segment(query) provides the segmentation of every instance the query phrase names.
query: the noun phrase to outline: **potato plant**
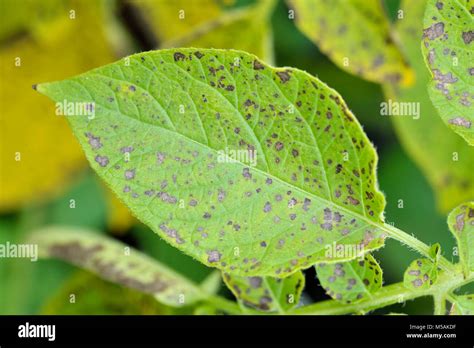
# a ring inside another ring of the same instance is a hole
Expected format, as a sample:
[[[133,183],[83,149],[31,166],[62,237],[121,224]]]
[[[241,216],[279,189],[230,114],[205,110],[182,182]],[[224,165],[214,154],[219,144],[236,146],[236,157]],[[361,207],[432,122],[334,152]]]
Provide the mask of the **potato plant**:
[[[436,193],[436,199],[447,220],[446,231],[456,240],[455,263],[441,243],[426,244],[416,237],[417,231],[399,229],[385,219],[386,199],[377,182],[379,161],[376,149],[342,95],[317,77],[295,67],[274,67],[268,32],[270,15],[278,2],[262,0],[251,6],[224,13],[210,12],[214,25],[201,27],[193,34],[183,34],[179,25],[159,29],[165,38],[159,49],[131,55],[64,80],[34,84],[33,89],[54,101],[66,118],[92,169],[135,218],[177,250],[215,270],[199,285],[175,270],[120,241],[86,229],[67,226],[47,226],[32,233],[27,240],[39,246],[39,257],[62,259],[111,282],[153,296],[158,303],[175,308],[192,308],[195,314],[365,314],[384,307],[427,296],[433,299],[435,315],[474,313],[474,295],[459,291],[474,280],[474,198],[473,101],[474,4],[469,0],[401,1],[397,24],[390,23],[379,0],[287,0],[288,12],[298,29],[341,69],[382,86],[391,110],[417,103],[423,113],[439,114],[432,124],[424,118],[409,124],[398,119],[393,121],[402,143],[409,148]],[[406,269],[402,281],[387,285],[376,252],[391,239],[420,254]],[[313,303],[304,300],[305,271],[314,267],[318,282],[331,299]],[[159,27],[161,13],[145,1],[146,20]],[[216,293],[222,280],[235,297],[235,302]],[[462,167],[450,165],[453,146],[466,165]],[[228,36],[237,36],[229,48],[223,43]]]

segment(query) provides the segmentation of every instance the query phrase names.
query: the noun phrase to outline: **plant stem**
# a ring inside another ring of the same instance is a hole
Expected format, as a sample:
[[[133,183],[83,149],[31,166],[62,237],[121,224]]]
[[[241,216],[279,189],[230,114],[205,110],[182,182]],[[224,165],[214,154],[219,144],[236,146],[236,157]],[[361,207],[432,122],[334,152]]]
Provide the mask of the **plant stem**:
[[[229,314],[234,314],[238,315],[243,313],[242,312],[237,303],[226,299],[217,295],[209,295],[205,300],[205,302],[207,302],[211,304]]]
[[[417,251],[421,254],[430,258],[429,253],[430,247],[421,241],[416,238],[397,228],[391,225],[384,224],[384,231],[388,233],[389,236],[410,247]],[[442,269],[449,272],[454,272],[456,269],[454,265],[449,261],[445,258],[441,256],[438,262],[438,266]]]
[[[402,282],[383,287],[378,291],[369,299],[354,303],[348,304],[341,303],[334,300],[327,300],[310,305],[294,309],[288,312],[288,314],[317,315],[330,315],[339,314],[362,313],[393,304],[402,302],[424,296],[432,296],[442,298],[445,306],[445,298],[451,291],[474,279],[474,272],[468,278],[464,278],[461,272],[445,272],[441,271],[435,284],[428,289],[407,289]],[[438,311],[444,313],[443,307],[439,301]]]

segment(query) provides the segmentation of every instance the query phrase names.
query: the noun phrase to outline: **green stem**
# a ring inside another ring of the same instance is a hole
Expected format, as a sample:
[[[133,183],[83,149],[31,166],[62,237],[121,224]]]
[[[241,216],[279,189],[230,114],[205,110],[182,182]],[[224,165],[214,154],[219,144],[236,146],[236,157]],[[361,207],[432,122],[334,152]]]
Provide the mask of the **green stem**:
[[[379,308],[417,298],[425,296],[441,297],[445,299],[447,295],[453,290],[465,284],[474,280],[474,273],[472,273],[465,279],[463,275],[459,270],[456,272],[445,272],[441,271],[435,284],[428,289],[407,289],[402,282],[383,287],[378,291],[369,299],[354,303],[348,304],[341,303],[334,300],[328,300],[291,310],[288,314],[313,315],[328,315],[358,313],[364,313]],[[443,307],[440,305],[438,311],[441,312]]]
[[[226,299],[217,295],[209,295],[205,300],[205,302],[209,303],[221,310],[225,312],[225,313],[237,315],[242,314],[242,312],[237,303]]]
[[[412,248],[421,254],[431,259],[429,252],[430,247],[421,241],[416,238],[397,228],[391,225],[384,224],[383,230],[388,233],[391,238],[395,239],[411,248]],[[452,272],[456,271],[455,266],[449,261],[445,258],[441,256],[438,262],[438,266],[445,271]]]

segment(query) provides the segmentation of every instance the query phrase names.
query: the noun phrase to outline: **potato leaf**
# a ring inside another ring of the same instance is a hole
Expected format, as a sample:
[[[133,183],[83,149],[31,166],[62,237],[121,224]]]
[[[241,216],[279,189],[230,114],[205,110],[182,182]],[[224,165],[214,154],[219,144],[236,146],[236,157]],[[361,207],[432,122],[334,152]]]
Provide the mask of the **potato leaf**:
[[[38,244],[39,258],[58,258],[90,271],[104,279],[152,295],[160,302],[169,306],[178,307],[191,304],[201,299],[205,296],[204,292],[197,286],[170,269],[147,256],[119,242],[89,231],[75,228],[51,227],[34,232],[29,242]]]
[[[223,278],[226,285],[230,289],[241,304],[245,306],[264,311],[275,311],[280,313],[284,313],[298,304],[305,282],[304,275],[299,271],[285,278],[260,277],[256,276],[252,277],[243,277],[224,273]]]
[[[474,315],[474,295],[470,294],[472,295],[465,295],[453,296],[454,302],[453,301],[453,306],[450,312],[450,314],[455,315]]]
[[[448,217],[448,225],[450,230],[456,238],[460,262],[466,275],[473,271],[474,271],[474,200],[460,205],[451,212]]]
[[[438,209],[443,213],[447,213],[461,203],[474,197],[474,151],[462,138],[452,132],[447,132],[444,124],[430,100],[426,86],[429,82],[429,73],[424,62],[420,46],[420,36],[423,29],[423,24],[420,20],[423,16],[426,1],[420,1],[404,0],[400,8],[404,14],[404,19],[398,19],[395,27],[396,33],[403,43],[401,47],[416,75],[415,85],[408,87],[395,87],[385,84],[384,89],[387,96],[392,103],[398,102],[400,106],[415,105],[419,108],[419,115],[395,116],[390,116],[398,136],[405,150],[417,164],[423,172],[435,192]]]
[[[427,289],[433,285],[436,281],[438,276],[437,264],[427,259],[416,259],[411,263],[407,269],[404,274],[404,286],[409,289]]]
[[[382,287],[382,270],[378,263],[371,254],[366,254],[363,260],[354,260],[346,263],[326,264],[316,265],[317,276],[322,286],[330,297],[344,303],[352,303],[364,299],[371,298],[372,294]]]
[[[370,142],[340,96],[322,82],[302,71],[290,68],[273,68],[244,52],[207,49],[174,49],[142,53],[64,81],[41,84],[36,89],[54,100],[66,100],[73,103],[94,103],[95,117],[73,116],[68,119],[92,166],[137,217],[171,244],[207,265],[244,276],[260,275],[283,277],[319,262],[345,260],[356,256],[326,256],[326,247],[335,244],[359,246],[365,252],[381,247],[386,236],[381,227],[385,199],[379,191],[375,175],[377,156]],[[123,151],[131,153],[128,162],[124,160]]]
[[[295,9],[296,26],[337,65],[344,70],[368,80],[380,83],[399,83],[407,85],[412,84],[412,73],[406,64],[402,55],[390,35],[389,21],[384,14],[384,10],[380,1],[376,0],[288,0],[290,6]]]
[[[422,48],[426,63],[433,76],[429,89],[431,99],[445,123],[455,132],[463,137],[470,145],[474,145],[474,20],[474,5],[471,0],[465,1],[428,0],[424,19],[423,42]]]

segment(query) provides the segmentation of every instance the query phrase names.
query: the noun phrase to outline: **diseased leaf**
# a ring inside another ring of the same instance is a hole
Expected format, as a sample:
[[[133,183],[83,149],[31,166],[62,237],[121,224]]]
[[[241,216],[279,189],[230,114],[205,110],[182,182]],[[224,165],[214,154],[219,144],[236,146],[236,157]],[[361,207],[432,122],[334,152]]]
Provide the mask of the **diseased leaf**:
[[[422,47],[426,63],[432,74],[433,78],[429,87],[429,94],[432,101],[446,125],[466,140],[470,145],[474,145],[474,28],[474,4],[471,0],[463,1],[428,0],[424,17],[423,43]]]
[[[21,36],[0,48],[0,56],[2,83],[0,85],[0,120],[1,124],[0,139],[0,162],[2,166],[0,173],[1,192],[0,199],[0,211],[10,211],[27,202],[49,198],[54,194],[61,192],[67,184],[71,182],[76,172],[85,166],[84,157],[75,139],[70,135],[65,117],[56,115],[54,105],[39,97],[31,88],[34,83],[46,79],[58,79],[111,61],[113,56],[105,36],[101,21],[102,12],[98,2],[72,1],[67,3],[81,15],[71,21],[68,11],[60,11],[61,7],[56,7],[50,17],[47,9],[57,2],[46,1],[41,4],[44,16],[49,18],[30,35]],[[29,1],[25,4],[16,2],[17,6],[39,6],[37,1]]]
[[[38,244],[39,258],[58,258],[88,270],[106,280],[152,295],[160,302],[170,306],[179,307],[191,304],[203,298],[204,292],[196,285],[149,257],[119,242],[86,230],[72,228],[50,227],[35,232],[30,238],[30,242]]]
[[[381,247],[386,236],[381,227],[385,199],[378,190],[375,172],[377,161],[376,153],[360,126],[339,95],[316,78],[296,69],[269,67],[254,56],[243,52],[206,49],[176,49],[143,53],[64,81],[38,85],[38,91],[56,100],[94,103],[96,117],[92,121],[82,115],[68,118],[92,166],[136,216],[171,244],[207,265],[243,276],[285,276],[319,262],[348,260],[357,256],[326,256],[327,245],[357,246],[365,252]],[[131,153],[128,163],[123,161],[124,148]]]
[[[448,223],[450,231],[452,232],[457,242],[459,259],[464,271],[466,275],[473,271],[474,271],[474,200],[460,205],[451,212],[448,217]]]
[[[364,299],[371,298],[372,294],[382,287],[382,270],[378,263],[371,254],[366,254],[363,260],[357,259],[349,262],[332,264],[321,264],[316,266],[317,276],[322,286],[330,297],[344,303],[352,303]]]
[[[285,278],[260,277],[256,276],[252,277],[243,277],[224,273],[223,278],[226,285],[230,289],[241,304],[248,307],[264,311],[284,313],[298,304],[305,282],[304,275],[300,272],[296,272]]]
[[[400,83],[404,85],[409,85],[413,82],[412,73],[406,64],[402,55],[399,51],[390,34],[389,22],[384,13],[381,1],[375,0],[288,0],[289,4],[295,11],[295,18],[297,27],[326,54],[337,65],[342,69],[368,80],[380,83]]]
[[[401,87],[395,88],[387,84],[383,86],[387,97],[393,103],[399,103],[399,106],[416,106],[420,115],[390,116],[398,136],[405,150],[418,165],[430,183],[435,193],[438,209],[443,213],[447,213],[461,203],[471,199],[474,195],[474,151],[462,138],[451,132],[447,132],[446,128],[432,104],[426,87],[429,82],[429,73],[426,68],[420,46],[420,38],[423,28],[422,19],[426,1],[403,0],[400,8],[404,14],[404,19],[398,19],[395,27],[397,35],[403,43],[402,48],[409,62],[416,74],[415,84],[410,87]]]
[[[458,296],[453,296],[454,300],[453,306],[451,309],[450,314],[455,315],[474,315],[474,295],[460,295]]]
[[[437,265],[431,261],[427,259],[415,259],[409,266],[405,272],[404,277],[404,286],[409,289],[427,289],[433,285],[436,282],[438,274]]]

